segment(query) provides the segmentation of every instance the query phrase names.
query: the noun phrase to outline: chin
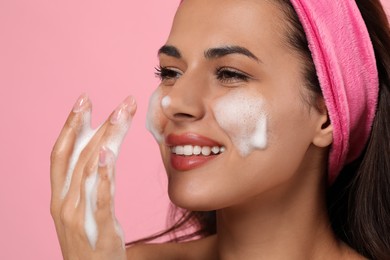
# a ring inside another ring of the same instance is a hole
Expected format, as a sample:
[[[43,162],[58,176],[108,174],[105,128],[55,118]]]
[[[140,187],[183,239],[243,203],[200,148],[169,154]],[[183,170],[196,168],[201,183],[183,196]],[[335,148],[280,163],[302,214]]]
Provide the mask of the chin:
[[[168,189],[168,194],[170,199],[173,204],[179,207],[192,211],[209,211],[216,210],[223,207],[220,205],[222,204],[219,200],[212,198],[216,196],[212,192],[207,192],[203,190],[201,191],[194,191],[193,189],[189,189],[182,186],[179,187],[174,185],[169,184]]]

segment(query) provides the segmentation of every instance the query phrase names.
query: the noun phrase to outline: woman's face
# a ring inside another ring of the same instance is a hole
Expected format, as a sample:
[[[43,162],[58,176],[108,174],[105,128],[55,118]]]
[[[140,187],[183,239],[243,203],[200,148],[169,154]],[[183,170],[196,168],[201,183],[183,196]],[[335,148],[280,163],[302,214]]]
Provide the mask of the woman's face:
[[[179,206],[194,210],[212,210],[230,206],[261,196],[281,185],[286,185],[303,177],[298,173],[309,164],[309,154],[320,114],[315,109],[311,109],[304,98],[307,93],[302,75],[303,65],[298,55],[286,44],[282,10],[267,1],[245,0],[186,0],[181,4],[174,20],[173,26],[167,42],[159,51],[162,82],[151,98],[148,116],[148,127],[159,142],[162,157],[168,176],[170,199]]]

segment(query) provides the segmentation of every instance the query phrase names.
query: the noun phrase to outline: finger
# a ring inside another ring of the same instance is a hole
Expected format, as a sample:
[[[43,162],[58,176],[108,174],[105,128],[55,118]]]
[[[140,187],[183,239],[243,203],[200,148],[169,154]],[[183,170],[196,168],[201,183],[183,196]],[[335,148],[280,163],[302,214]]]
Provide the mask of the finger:
[[[115,214],[114,200],[115,194],[115,154],[109,149],[104,147],[100,150],[99,157],[99,165],[98,172],[99,180],[97,190],[97,196],[95,216],[97,225],[99,230],[99,243],[112,246],[114,248],[124,248],[124,237],[123,232],[116,219]]]
[[[94,202],[92,209],[96,209],[96,195],[94,195],[97,191],[97,187],[92,185],[97,185],[98,177],[98,158],[99,154],[97,150],[93,154],[88,162],[82,170],[81,179],[79,187],[79,191],[77,193],[77,198],[73,194],[77,192],[69,192],[68,198],[67,198],[67,202],[75,208],[78,208],[78,210],[83,217],[85,214],[85,208],[92,206],[85,204]],[[69,198],[76,198],[78,201],[75,201]]]
[[[80,215],[84,217],[83,221],[84,223],[82,227],[92,249],[95,249],[98,238],[107,237],[103,234],[105,229],[109,229],[114,230],[112,205],[113,201],[113,186],[114,154],[106,148],[102,147],[99,152],[99,155],[92,157],[85,168],[85,171],[80,188],[80,202],[78,205],[78,211],[84,213]],[[112,238],[112,234],[108,237]]]
[[[110,116],[110,123],[107,127],[106,131],[99,145],[100,146],[104,146],[113,152],[116,159],[119,153],[120,147],[126,135],[131,123],[133,117],[136,111],[137,106],[135,100],[131,95],[122,102]]]
[[[70,156],[69,157],[68,162],[66,166],[66,171],[65,178],[61,193],[61,198],[63,199],[67,196],[73,177],[73,176],[76,171],[76,167],[78,163],[79,159],[81,153],[85,147],[95,135],[98,129],[94,130],[91,127],[91,109],[87,110],[82,110],[76,113],[80,113],[82,118],[82,122],[78,130],[77,136],[74,142],[73,148]]]
[[[70,161],[67,173],[67,177],[63,189],[61,197],[65,199],[64,203],[73,205],[73,207],[77,207],[80,200],[80,185],[85,182],[85,179],[95,171],[96,173],[98,151],[97,153],[96,148],[105,132],[107,127],[107,122],[100,127],[94,130],[86,126],[86,128],[82,135],[81,133],[76,141]]]
[[[98,149],[102,146],[108,147],[117,156],[121,144],[125,136],[130,125],[131,120],[136,110],[135,98],[129,97],[122,102],[100,129],[96,132],[90,133],[95,135],[91,138],[86,138],[85,142],[89,142],[86,146],[82,147],[82,152],[74,155],[79,157],[76,165],[74,169],[67,198],[74,205],[76,205],[80,197],[80,187],[85,169],[84,169],[93,156],[97,158]]]
[[[51,165],[50,167],[51,177],[52,199],[58,199],[61,193],[66,179],[67,171],[69,163],[75,144],[77,138],[81,130],[85,124],[85,113],[90,113],[91,109],[91,103],[88,98],[84,93],[78,99],[74,106],[72,111],[69,115],[61,132],[53,148],[51,155]]]
[[[101,224],[107,223],[107,220],[112,220],[113,214],[115,186],[114,173],[114,169],[115,155],[109,148],[103,147],[102,148],[99,153],[98,175],[99,179],[96,206],[96,213],[95,213],[98,225]]]
[[[91,248],[95,249],[98,236],[98,228],[94,214],[95,214],[97,202],[97,189],[99,180],[98,171],[98,163],[96,159],[95,161],[96,156],[93,156],[85,169],[80,187],[80,201],[77,207],[78,211],[82,213],[77,215],[84,217],[83,222],[83,226],[84,232],[90,244]]]

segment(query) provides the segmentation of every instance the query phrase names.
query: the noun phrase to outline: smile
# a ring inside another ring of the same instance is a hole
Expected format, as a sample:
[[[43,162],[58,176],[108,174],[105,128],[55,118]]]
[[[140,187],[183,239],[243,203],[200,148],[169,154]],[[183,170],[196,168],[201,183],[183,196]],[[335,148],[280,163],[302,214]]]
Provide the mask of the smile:
[[[209,138],[193,133],[179,134],[181,135],[172,134],[168,135],[166,139],[166,144],[169,148],[171,153],[170,159],[170,163],[173,168],[179,171],[186,171],[194,169],[201,166],[214,159],[218,157],[226,150],[225,146]]]
[[[196,155],[197,156],[206,156],[219,154],[224,152],[225,151],[225,147],[224,146],[218,147],[220,146],[211,146],[213,147],[208,146],[204,146],[202,147],[198,145],[178,145],[180,146],[175,146],[171,147],[171,150],[172,154],[188,156]]]

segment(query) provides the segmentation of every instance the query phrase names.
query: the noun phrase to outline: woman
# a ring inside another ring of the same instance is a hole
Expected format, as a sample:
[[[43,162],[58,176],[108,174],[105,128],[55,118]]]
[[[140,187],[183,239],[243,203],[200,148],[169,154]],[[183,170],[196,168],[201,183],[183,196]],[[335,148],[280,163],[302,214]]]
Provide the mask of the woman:
[[[168,178],[168,193],[174,205],[187,210],[177,224],[166,232],[174,232],[187,223],[194,223],[197,228],[192,237],[200,238],[189,242],[181,241],[192,236],[177,238],[183,243],[149,244],[135,243],[125,248],[120,229],[113,212],[113,181],[115,156],[137,107],[132,97],[127,98],[98,130],[91,130],[89,124],[91,103],[85,95],[79,99],[69,117],[53,150],[51,167],[52,189],[51,209],[62,250],[65,259],[362,259],[390,259],[390,200],[387,188],[390,183],[389,138],[390,34],[386,17],[379,1],[322,1],[276,0],[272,1],[186,0],[179,7],[167,42],[159,51],[160,66],[157,71],[161,84],[151,98],[148,115],[148,127],[158,142]]]

